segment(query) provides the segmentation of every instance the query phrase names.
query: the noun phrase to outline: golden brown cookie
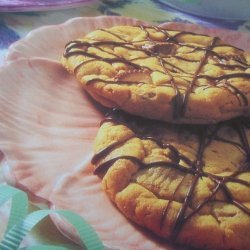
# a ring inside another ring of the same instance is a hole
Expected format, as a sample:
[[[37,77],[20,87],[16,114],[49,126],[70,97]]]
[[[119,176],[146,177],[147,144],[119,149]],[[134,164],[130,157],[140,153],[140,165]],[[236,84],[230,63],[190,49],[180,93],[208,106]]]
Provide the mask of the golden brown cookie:
[[[105,106],[118,108],[139,116],[178,123],[212,123],[241,115],[246,115],[249,111],[250,87],[250,56],[242,50],[231,45],[226,44],[217,37],[196,34],[191,32],[185,32],[163,29],[158,27],[132,26],[118,26],[110,28],[93,31],[83,38],[67,43],[62,62],[70,72],[75,74],[77,78],[92,97]]]
[[[245,250],[249,249],[250,243],[250,151],[249,147],[250,133],[250,121],[240,118],[215,125],[188,126],[158,123],[133,117],[119,113],[104,120],[96,137],[94,150],[95,154],[92,161],[95,166],[95,173],[102,177],[102,186],[111,200],[124,215],[134,222],[175,244],[181,244],[202,249],[224,249]]]

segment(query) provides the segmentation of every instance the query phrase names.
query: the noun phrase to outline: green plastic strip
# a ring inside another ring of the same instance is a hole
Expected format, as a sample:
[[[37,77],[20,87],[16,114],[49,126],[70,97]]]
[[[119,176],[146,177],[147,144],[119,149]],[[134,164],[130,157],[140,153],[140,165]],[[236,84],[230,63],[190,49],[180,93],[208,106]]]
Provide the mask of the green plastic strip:
[[[87,250],[98,250],[105,249],[101,241],[96,233],[90,225],[80,216],[70,211],[64,210],[41,210],[33,212],[28,215],[24,218],[25,213],[26,215],[28,204],[28,200],[27,195],[23,192],[19,190],[12,187],[5,185],[0,186],[0,206],[9,199],[12,198],[12,205],[10,214],[12,215],[11,221],[8,226],[8,230],[0,244],[0,249],[9,250],[16,250],[20,245],[24,237],[31,231],[33,227],[43,219],[50,214],[57,214],[64,217],[76,230],[79,234],[81,240],[83,244]],[[38,249],[45,250],[49,249],[56,250],[62,250],[67,249],[63,247],[51,246],[33,246],[35,247],[24,248],[29,250]]]
[[[0,206],[12,198],[11,209],[9,217],[8,224],[6,230],[6,232],[18,222],[26,216],[28,212],[28,198],[26,194],[22,191],[7,185],[0,185]]]

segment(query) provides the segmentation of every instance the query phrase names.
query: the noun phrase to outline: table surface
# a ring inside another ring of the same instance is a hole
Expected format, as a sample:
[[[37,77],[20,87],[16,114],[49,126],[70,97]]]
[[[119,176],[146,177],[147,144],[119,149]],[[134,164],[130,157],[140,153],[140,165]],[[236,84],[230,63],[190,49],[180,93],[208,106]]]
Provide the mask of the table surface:
[[[4,58],[10,45],[16,41],[23,38],[32,30],[41,26],[61,23],[73,17],[86,16],[115,15],[128,16],[143,20],[153,24],[159,24],[164,22],[173,21],[199,24],[208,27],[217,27],[246,32],[250,33],[250,20],[224,20],[201,17],[188,14],[172,8],[167,5],[162,3],[164,1],[142,0],[135,0],[137,1],[125,0],[120,1],[110,0],[99,1],[93,0],[83,1],[82,5],[75,8],[42,11],[24,12],[0,12],[0,65],[4,64]],[[27,238],[27,244],[31,244],[39,242],[45,244],[65,244],[71,249],[77,249],[77,247],[59,234],[48,218],[46,221],[40,224],[32,235]],[[3,232],[3,223],[0,223],[0,240]],[[2,216],[1,211],[3,211],[3,213],[8,210],[8,206],[0,209],[0,216]],[[4,180],[1,175],[1,170],[0,172],[0,183],[4,183]],[[0,10],[6,1],[0,1]],[[31,211],[35,208],[31,207]]]

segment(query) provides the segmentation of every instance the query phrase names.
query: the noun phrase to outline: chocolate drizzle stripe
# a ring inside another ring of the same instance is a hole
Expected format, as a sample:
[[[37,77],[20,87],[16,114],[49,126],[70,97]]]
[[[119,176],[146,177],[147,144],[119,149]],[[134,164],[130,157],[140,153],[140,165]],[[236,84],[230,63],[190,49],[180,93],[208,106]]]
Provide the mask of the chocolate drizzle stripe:
[[[175,201],[175,197],[181,187],[183,182],[184,182],[186,176],[185,174],[177,186],[172,195],[169,199],[168,202],[167,206],[164,208],[161,219],[160,224],[160,228],[162,229],[164,225],[164,221],[167,216],[168,212],[170,209],[172,202]]]
[[[245,206],[241,203],[234,199],[233,198],[232,202],[235,206],[242,210],[247,214],[250,214],[250,209],[249,208]]]
[[[186,196],[182,206],[177,215],[175,223],[172,229],[170,237],[172,241],[175,241],[179,233],[184,222],[184,219],[185,213],[187,209],[190,205],[193,193],[196,185],[198,181],[200,176],[197,174],[195,174],[192,181],[191,185],[190,185]]]
[[[233,85],[227,82],[228,83],[223,83],[224,86],[228,86],[225,88],[228,90],[236,96],[240,104],[241,104],[241,100],[243,101],[243,105],[247,106],[248,104],[248,100],[246,96],[237,88]]]
[[[108,29],[99,29],[100,31],[105,32],[111,35],[112,35],[117,38],[125,42],[128,42],[120,36],[112,32],[107,30]]]
[[[235,73],[231,74],[223,75],[216,77],[205,75],[198,75],[197,78],[205,78],[209,80],[212,80],[218,82],[224,80],[230,79],[233,78],[250,78],[250,73]]]
[[[248,187],[250,187],[250,182],[240,179],[237,179],[233,177],[229,176],[228,177],[224,177],[225,181],[224,180],[225,184],[227,182],[233,182],[238,183],[244,185]]]
[[[215,140],[223,142],[228,143],[238,148],[244,152],[245,152],[244,149],[244,147],[239,143],[232,141],[228,140],[217,135],[216,135],[214,139]]]
[[[225,69],[234,69],[232,70],[239,68],[237,69],[245,70],[249,68],[250,67],[242,66],[244,65],[234,64],[226,64],[220,63],[217,63],[213,64],[213,65],[224,68]]]
[[[169,72],[165,66],[164,63],[166,63],[166,61],[159,57],[158,56],[158,60],[160,64],[163,68],[165,72],[165,73],[171,77],[170,83],[173,89],[174,89],[175,95],[172,100],[173,100],[173,104],[174,110],[177,112],[173,112],[173,118],[175,119],[179,118],[179,114],[181,113],[180,108],[181,110],[181,95],[180,91],[177,86],[175,80],[171,74]],[[171,65],[172,66],[175,68],[176,68],[175,66]]]
[[[197,183],[199,179],[202,175],[202,168],[203,164],[202,159],[206,145],[207,126],[204,126],[201,135],[199,142],[199,145],[196,157],[195,165],[192,166],[196,171],[193,178],[182,206],[180,210],[177,215],[175,223],[171,233],[171,238],[175,241],[180,230],[180,229],[185,221],[184,219],[186,212],[187,208],[190,207],[190,204],[192,201],[193,194]]]
[[[95,154],[92,158],[91,163],[93,164],[97,164],[100,159],[104,156],[108,154],[114,149],[122,144],[132,138],[133,137],[128,137],[130,138],[125,138],[124,140],[118,141],[113,143],[102,150],[101,150]]]
[[[227,197],[228,200],[232,202],[231,203],[237,207],[238,208],[245,212],[246,214],[250,215],[250,209],[249,209],[241,203],[234,199],[234,197],[232,197],[232,195],[227,186],[223,183],[222,182],[221,188],[224,192],[224,193]]]
[[[224,80],[236,78],[249,78],[250,80],[250,74],[246,73],[236,73],[234,74],[223,75],[218,77],[214,77],[206,75],[201,75],[197,76],[197,79],[203,78],[208,79],[212,82],[213,81],[215,86],[217,86],[218,88],[219,85],[230,92],[235,95],[241,105],[241,100],[243,101],[243,105],[247,106],[248,104],[248,99],[245,94],[236,87],[228,82],[221,82]]]
[[[126,156],[122,156],[116,157],[105,162],[101,164],[94,170],[94,174],[98,175],[106,171],[114,164],[119,160],[127,160],[131,161],[136,164],[141,168],[144,168],[145,166],[139,159],[133,156],[125,155]]]
[[[195,166],[200,172],[202,169],[203,162],[202,161],[203,156],[205,148],[206,148],[208,144],[206,146],[206,136],[207,130],[205,126],[202,132],[201,131],[201,136],[199,141],[199,145],[196,157]]]
[[[86,85],[94,84],[98,82],[100,82],[108,84],[113,84],[124,85],[122,84],[127,85],[132,85],[137,84],[135,85],[148,84],[144,82],[140,82],[126,81],[122,81],[116,82],[118,81],[105,80],[97,78],[93,78],[95,79],[88,80],[86,83]]]
[[[222,182],[226,184],[226,183],[231,182],[238,183],[244,185],[248,187],[250,187],[250,182],[240,179],[236,178],[238,175],[242,173],[242,171],[240,170],[233,174],[228,176],[218,176],[204,171],[200,173],[201,175],[201,177],[207,177],[216,182]],[[248,171],[243,171],[246,172],[250,172]]]
[[[70,49],[76,48],[80,48],[84,46],[88,48],[91,47],[100,49],[99,45],[100,46],[105,46],[103,45],[117,47],[122,47],[128,50],[140,51],[143,52],[148,55],[152,55],[151,54],[148,50],[136,47],[133,43],[125,42],[105,41],[95,42],[89,42],[81,41],[83,42],[76,43],[72,42],[72,45],[69,44],[67,48],[66,46],[66,53],[70,51]]]
[[[64,53],[64,57],[67,58],[73,56],[77,56],[81,55],[86,56],[91,58],[100,59],[98,60],[102,59],[102,57],[92,54],[82,50],[78,49],[78,50],[69,51]]]
[[[142,67],[136,64],[126,60],[122,58],[117,57],[113,58],[103,58],[99,56],[83,51],[79,51],[78,50],[70,52],[69,52],[64,56],[67,57],[74,55],[81,55],[86,56],[91,58],[95,58],[96,60],[103,61],[109,63],[116,63],[118,62],[126,64],[133,67],[137,69],[141,69]],[[78,67],[79,67],[79,65],[75,66]]]
[[[100,164],[94,171],[94,174],[98,175],[104,172],[114,164],[117,160],[124,159],[129,160],[136,164],[141,168],[163,167],[174,168],[172,169],[177,169],[185,173],[193,174],[197,172],[196,171],[192,169],[185,167],[177,163],[170,162],[164,161],[159,161],[155,162],[147,163],[142,162],[141,160],[133,156],[125,156],[127,155],[123,156],[117,157]]]
[[[183,219],[183,223],[184,223],[188,220],[193,216],[199,212],[208,202],[212,201],[212,200],[220,189],[221,184],[222,183],[218,182],[214,190],[213,190],[211,195],[205,199],[194,209],[193,210],[192,212],[185,216],[182,217],[184,217]]]
[[[194,72],[194,77],[187,89],[185,93],[183,98],[183,102],[181,107],[180,114],[182,116],[184,116],[185,112],[186,112],[187,104],[189,96],[193,89],[193,88],[198,76],[206,62],[209,55],[208,50],[211,50],[215,45],[218,40],[218,37],[214,37],[211,44],[205,51],[205,53],[202,59],[201,60],[199,65],[195,73]]]

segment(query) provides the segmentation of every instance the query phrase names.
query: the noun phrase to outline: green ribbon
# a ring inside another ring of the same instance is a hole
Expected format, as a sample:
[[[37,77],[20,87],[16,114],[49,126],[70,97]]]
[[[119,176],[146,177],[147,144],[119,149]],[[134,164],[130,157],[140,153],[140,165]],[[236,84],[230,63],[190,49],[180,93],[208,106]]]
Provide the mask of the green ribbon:
[[[27,215],[28,211],[28,198],[26,193],[22,191],[7,185],[0,185],[0,205],[4,204],[7,201],[12,198],[12,202],[8,225],[3,239],[0,243],[0,249],[7,250],[16,250],[20,245],[24,237],[31,231],[33,227],[43,219],[50,214],[57,214],[63,217],[75,228],[79,235],[81,241],[87,250],[99,250],[104,249],[103,244],[94,230],[81,216],[76,214],[71,211],[65,210],[39,210],[31,213]],[[49,249],[54,250],[63,250],[68,248],[48,245],[42,246],[36,246],[23,249],[34,250],[45,250]]]
[[[7,185],[0,185],[0,206],[1,206],[6,202],[12,198],[11,209],[7,226],[6,231],[7,231],[15,224],[25,216],[28,212],[28,198],[26,194],[22,191]]]

